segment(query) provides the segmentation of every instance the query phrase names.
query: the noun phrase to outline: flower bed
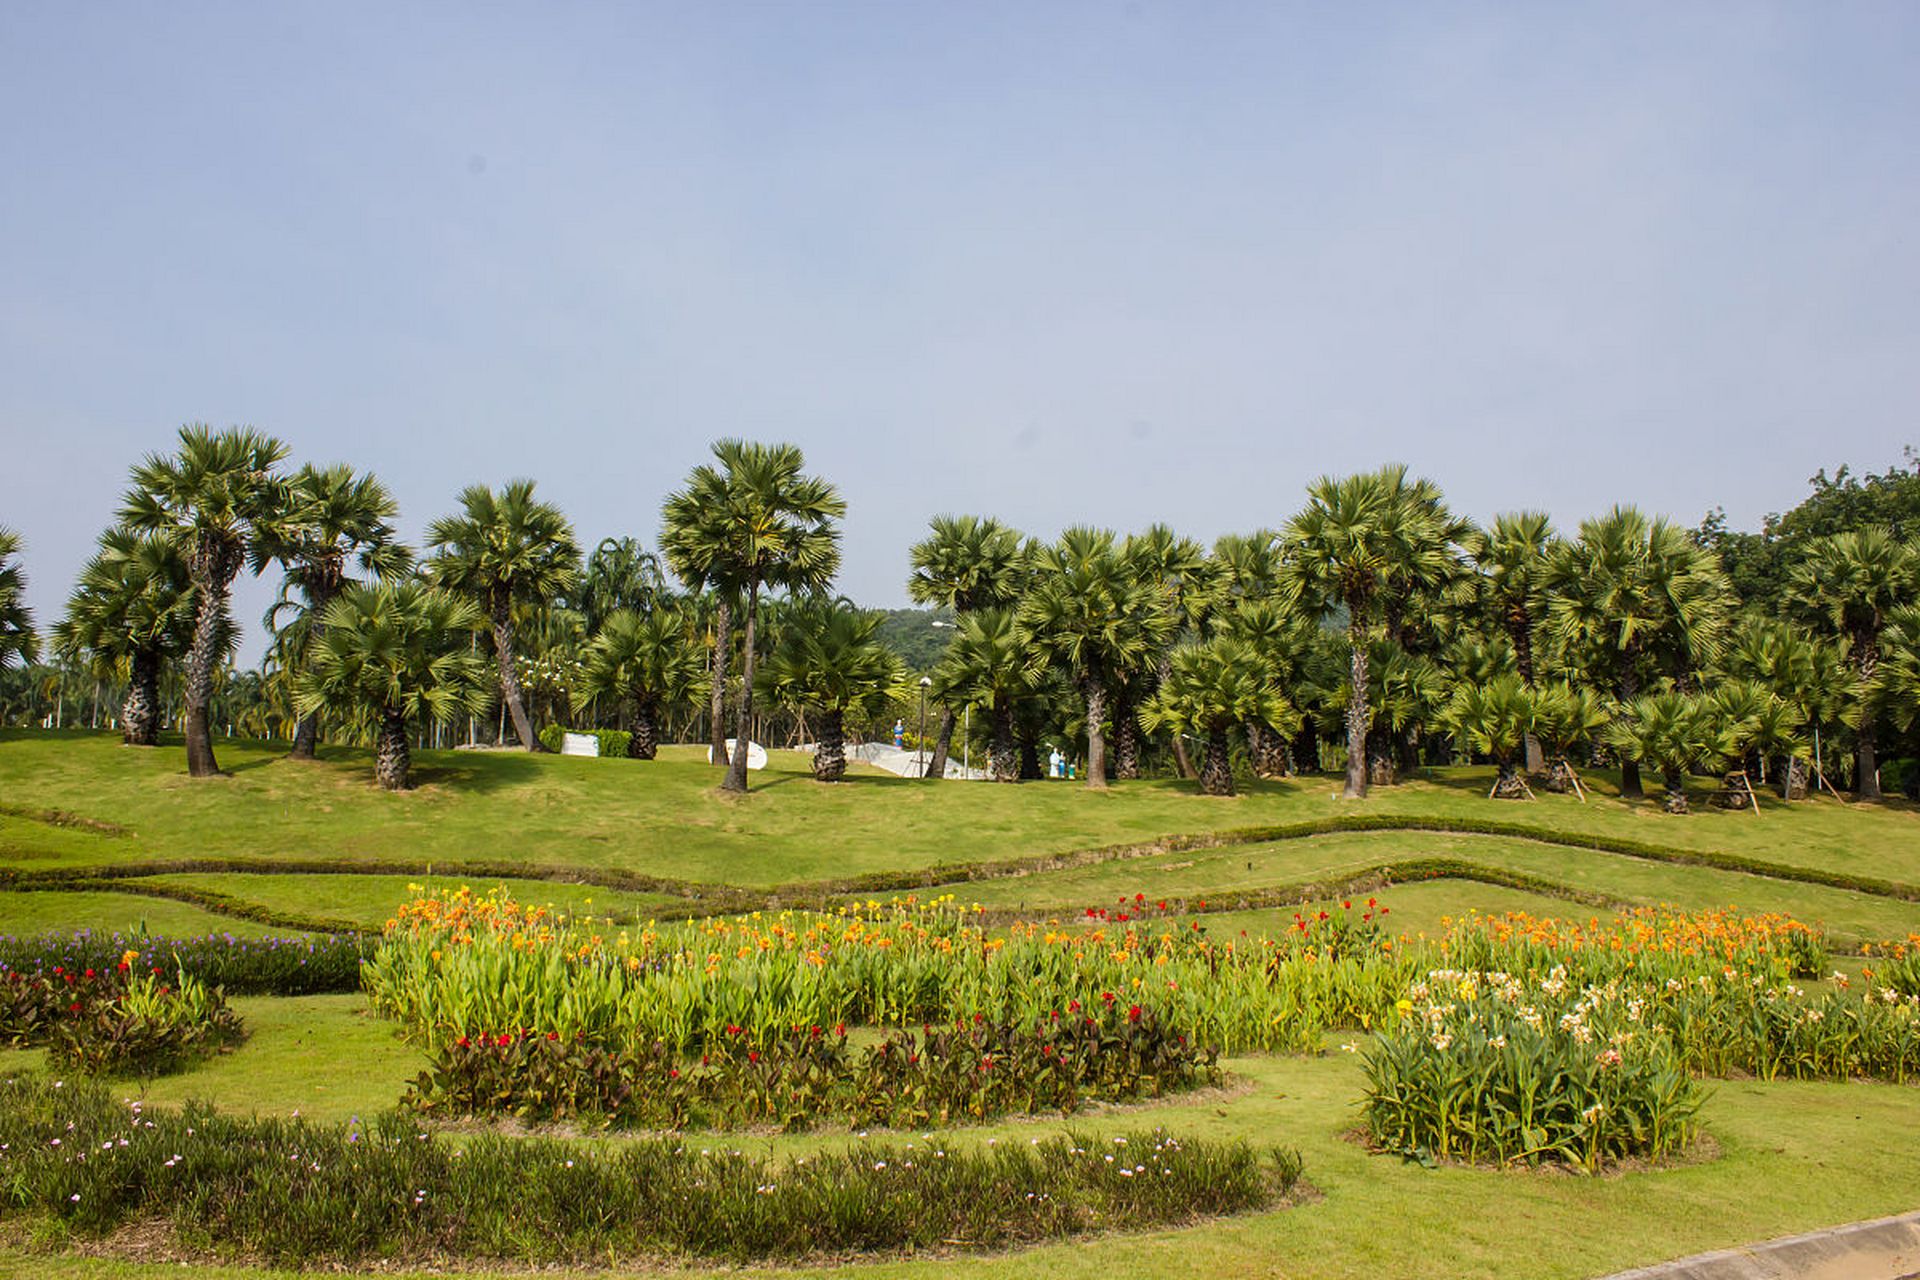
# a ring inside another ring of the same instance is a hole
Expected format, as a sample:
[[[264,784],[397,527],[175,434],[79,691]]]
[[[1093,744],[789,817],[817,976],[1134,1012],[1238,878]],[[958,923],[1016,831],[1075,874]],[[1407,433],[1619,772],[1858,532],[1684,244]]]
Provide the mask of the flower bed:
[[[1616,1159],[1667,1157],[1691,1140],[1704,1094],[1664,1031],[1647,1023],[1645,1002],[1613,985],[1580,989],[1557,967],[1541,980],[1472,971],[1437,970],[1410,991],[1401,1026],[1382,1034],[1366,1056],[1365,1121],[1374,1142],[1387,1150],[1422,1158],[1509,1163],[1559,1162],[1591,1172]]]
[[[390,922],[385,941],[364,971],[372,1003],[430,1046],[513,1028],[535,1027],[596,1043],[643,1048],[658,1040],[677,1050],[711,1046],[736,1025],[756,1044],[796,1026],[866,1025],[906,1028],[980,1018],[999,1026],[1030,1026],[1077,1003],[1089,1008],[1106,996],[1146,1009],[1199,1042],[1229,1052],[1251,1049],[1314,1050],[1327,1028],[1376,1022],[1418,970],[1389,941],[1355,954],[1327,952],[1287,940],[1216,940],[1195,922],[1114,929],[1041,924],[1017,925],[993,937],[948,903],[875,903],[835,915],[781,912],[603,935],[498,894],[478,898],[464,890],[411,899]]]
[[[1123,1101],[1219,1083],[1216,1058],[1135,1005],[1122,1009],[1116,1002],[1100,1004],[1097,1015],[1072,1009],[1025,1030],[968,1021],[949,1028],[895,1033],[855,1054],[849,1051],[845,1027],[806,1027],[753,1043],[738,1026],[697,1059],[683,1058],[662,1042],[642,1050],[564,1039],[557,1033],[525,1032],[466,1037],[441,1048],[410,1090],[408,1102],[422,1111],[459,1116],[509,1114],[528,1119],[590,1119],[619,1126],[670,1129],[773,1125],[796,1131],[833,1117],[857,1126],[917,1128],[1015,1113],[1074,1112],[1090,1100]]]
[[[86,931],[0,937],[0,974],[49,972],[57,968],[70,972],[112,969],[127,951],[136,953],[135,970],[177,969],[232,995],[301,995],[359,990],[361,961],[373,952],[377,940],[358,934],[335,934],[298,937],[238,937],[228,934],[172,938]]]
[[[176,1113],[121,1104],[96,1083],[29,1078],[0,1082],[0,1207],[55,1217],[80,1236],[104,1235],[132,1221],[160,1219],[194,1243],[245,1252],[279,1267],[469,1259],[539,1265],[664,1255],[736,1261],[964,1247],[991,1249],[1111,1228],[1138,1230],[1271,1206],[1299,1177],[1299,1157],[1277,1152],[1264,1159],[1243,1141],[1177,1140],[1160,1131],[1070,1136],[988,1149],[947,1151],[935,1142],[855,1146],[783,1162],[652,1138],[590,1147],[542,1138],[433,1140],[396,1112],[365,1127],[226,1116],[198,1103]]]
[[[1920,933],[1912,933],[1903,939],[1891,941],[1867,949],[1872,963],[1865,976],[1871,981],[1902,996],[1920,996]]]
[[[133,968],[138,954],[129,949],[112,968],[69,971],[60,966],[43,973],[9,973],[0,978],[0,1041],[16,1046],[45,1045],[53,1062],[96,1073],[153,1075],[172,1070],[239,1040],[242,1027],[220,991],[179,970],[168,980],[156,965],[143,974]]]

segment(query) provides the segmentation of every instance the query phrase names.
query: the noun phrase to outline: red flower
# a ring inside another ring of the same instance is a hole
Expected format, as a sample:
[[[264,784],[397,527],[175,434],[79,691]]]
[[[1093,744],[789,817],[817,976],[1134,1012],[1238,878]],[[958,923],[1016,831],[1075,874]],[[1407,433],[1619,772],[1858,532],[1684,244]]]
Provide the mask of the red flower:
[[[677,1079],[681,1075],[677,1068],[669,1068],[668,1074],[670,1078]]]
[[[739,1025],[733,1024],[729,1024],[726,1028],[726,1033],[731,1036],[738,1036],[743,1034],[743,1029]]]
[[[1323,910],[1318,913],[1317,920],[1322,922],[1326,921],[1330,918],[1327,912]]]
[[[549,1031],[546,1038],[550,1041],[557,1041],[559,1038],[557,1032]]]
[[[844,1022],[836,1023],[835,1030],[836,1035],[843,1037],[846,1035],[846,1027]]]
[[[77,1013],[81,1010],[82,1006],[80,1002],[74,1002],[69,1007],[69,1012]]]
[[[1157,909],[1164,912],[1168,909],[1168,904],[1166,900],[1162,899],[1157,902]]]
[[[1343,901],[1343,910],[1352,910],[1352,903],[1350,899]]]
[[[457,1044],[461,1047],[470,1047],[470,1038],[464,1035],[458,1040]]]
[[[1110,992],[1103,992],[1100,999],[1105,1003],[1110,1006],[1115,1002],[1116,998],[1114,994]]]
[[[1137,893],[1135,896],[1135,903],[1143,904],[1146,901],[1144,893]]]
[[[90,980],[94,979],[96,976],[96,970],[89,968],[84,971],[84,978]]]
[[[1076,999],[1071,999],[1069,1003],[1069,1012],[1076,1013],[1080,1012],[1082,1008],[1081,1003]]]
[[[758,1050],[750,1050],[748,1056],[750,1063],[757,1063],[760,1059],[760,1054]]]
[[[513,1036],[509,1033],[503,1032],[498,1034],[496,1042],[498,1046],[504,1047],[512,1044]]]
[[[1130,1023],[1137,1023],[1141,1020],[1142,1012],[1141,1008],[1138,1004],[1130,1006],[1128,1017]]]
[[[1197,902],[1197,909],[1202,911],[1206,910],[1207,906],[1206,900],[1202,899]]]
[[[62,967],[57,966],[53,968],[52,973],[56,976],[63,975],[64,971]]]

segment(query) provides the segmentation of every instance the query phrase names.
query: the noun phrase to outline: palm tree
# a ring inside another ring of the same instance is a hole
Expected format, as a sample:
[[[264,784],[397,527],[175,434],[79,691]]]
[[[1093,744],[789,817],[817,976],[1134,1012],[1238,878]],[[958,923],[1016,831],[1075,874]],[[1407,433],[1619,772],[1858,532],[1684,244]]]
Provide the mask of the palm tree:
[[[909,597],[917,603],[949,609],[958,623],[975,610],[1010,606],[1018,600],[1025,552],[1018,532],[989,517],[938,515],[930,521],[930,535],[910,549],[912,572],[908,584]],[[943,701],[940,726],[933,751],[922,776],[943,780],[957,717],[953,706]]]
[[[625,706],[630,734],[627,755],[632,759],[653,760],[657,753],[659,720],[662,710],[688,698],[702,677],[701,665],[689,641],[687,620],[675,610],[659,609],[643,614],[623,607],[608,615],[598,633],[589,641],[583,666],[583,691],[590,696],[606,695]]]
[[[1288,523],[1284,544],[1283,590],[1293,606],[1321,615],[1345,609],[1350,647],[1349,696],[1346,717],[1348,756],[1344,795],[1363,799],[1368,791],[1368,733],[1372,719],[1368,698],[1368,635],[1381,620],[1390,632],[1396,631],[1408,596],[1419,586],[1444,580],[1455,563],[1451,545],[1456,527],[1429,481],[1408,480],[1404,466],[1393,465],[1376,472],[1337,478],[1324,477],[1310,485],[1308,506]]]
[[[1204,736],[1206,749],[1198,780],[1203,794],[1227,797],[1235,794],[1228,731],[1236,724],[1256,723],[1273,726],[1283,735],[1291,732],[1297,715],[1276,687],[1266,677],[1258,658],[1243,641],[1229,637],[1217,637],[1174,649],[1166,678],[1143,708],[1143,718],[1154,730],[1163,727]]]
[[[1765,775],[1765,761],[1779,754],[1785,761],[1779,784],[1782,797],[1789,800],[1805,799],[1809,785],[1807,737],[1814,728],[1842,720],[1855,693],[1854,682],[1835,643],[1807,635],[1784,621],[1749,618],[1734,632],[1723,661],[1724,673],[1736,680],[1758,682],[1784,706],[1793,728],[1790,748],[1779,752],[1761,751],[1761,774]]]
[[[17,661],[28,665],[38,658],[38,641],[30,611],[24,602],[26,579],[21,567],[15,560],[21,546],[18,533],[0,525],[0,670]]]
[[[1138,672],[1117,672],[1115,707],[1116,777],[1136,779],[1139,775],[1138,729],[1134,709],[1139,685],[1156,686],[1168,677],[1173,641],[1189,631],[1197,628],[1211,606],[1215,579],[1205,549],[1194,539],[1179,536],[1166,524],[1156,524],[1139,534],[1127,536],[1121,550],[1129,572],[1158,593],[1170,621],[1169,632],[1157,652],[1148,653]],[[1193,777],[1195,772],[1179,732],[1171,735],[1176,767],[1181,777]]]
[[[1799,612],[1829,627],[1846,641],[1848,657],[1862,701],[1855,734],[1857,798],[1871,800],[1881,799],[1877,767],[1877,719],[1865,696],[1874,685],[1880,657],[1880,638],[1892,610],[1913,602],[1920,585],[1920,553],[1898,541],[1885,527],[1868,527],[1814,539],[1789,574],[1788,599]]]
[[[1016,611],[1005,606],[971,611],[957,625],[956,635],[932,675],[934,695],[947,704],[979,704],[986,708],[989,721],[989,776],[996,782],[1017,783],[1022,780],[1015,739],[1015,711],[1020,700],[1034,693],[1030,663],[1031,640],[1018,625]]]
[[[845,514],[845,504],[831,483],[801,474],[804,461],[800,448],[789,444],[768,445],[728,439],[711,446],[719,467],[707,463],[694,469],[685,488],[667,499],[662,544],[677,573],[691,585],[704,583],[725,594],[745,599],[744,667],[734,754],[721,789],[746,792],[746,748],[751,736],[756,657],[756,616],[762,590],[769,587],[800,593],[820,591],[830,583],[839,566],[838,532],[833,522]],[[713,667],[716,688],[724,687],[725,622],[721,623]],[[723,740],[719,742],[715,760],[726,759]]]
[[[1032,639],[1030,666],[1036,678],[1050,661],[1065,670],[1083,706],[1088,744],[1086,786],[1099,790],[1107,787],[1104,721],[1110,679],[1158,649],[1172,631],[1173,622],[1158,591],[1129,572],[1111,531],[1075,526],[1065,531],[1058,542],[1037,552],[1037,576],[1020,607],[1019,623]]]
[[[659,558],[644,550],[637,538],[603,538],[587,559],[584,571],[568,603],[581,615],[587,635],[597,635],[608,618],[622,609],[645,615],[669,595]]]
[[[572,526],[557,506],[534,499],[532,480],[513,480],[497,493],[482,486],[471,486],[460,493],[461,514],[443,517],[429,525],[428,544],[434,554],[428,568],[433,582],[475,603],[489,623],[497,660],[499,689],[523,746],[529,751],[542,751],[527,711],[516,667],[515,611],[542,607],[567,591],[577,581],[579,553]]]
[[[726,728],[725,703],[732,643],[732,607],[740,586],[730,576],[734,564],[729,556],[732,531],[725,513],[728,499],[726,471],[704,464],[692,471],[686,488],[668,496],[663,512],[662,551],[673,571],[690,591],[706,590],[712,594],[709,676],[710,713],[709,720],[711,762],[730,770]]]
[[[117,526],[102,533],[97,552],[86,565],[68,602],[65,618],[55,627],[55,646],[63,656],[74,659],[90,654],[95,676],[123,675],[127,681],[121,716],[123,739],[130,746],[154,746],[158,739],[160,674],[164,662],[187,651],[194,612],[188,569],[176,543],[164,535],[139,533]]]
[[[1537,726],[1537,697],[1517,672],[1500,674],[1487,681],[1462,681],[1439,716],[1440,722],[1474,749],[1491,757],[1499,770],[1490,798],[1499,799],[1529,798],[1516,763]]]
[[[1547,611],[1547,566],[1554,535],[1550,519],[1544,512],[1525,511],[1498,515],[1490,529],[1473,529],[1462,543],[1467,556],[1478,571],[1478,590],[1481,601],[1511,644],[1517,670],[1527,689],[1536,687],[1534,632]],[[1526,746],[1526,766],[1529,773],[1538,773],[1544,764],[1538,740],[1529,736]]]
[[[1236,597],[1230,607],[1215,606],[1209,621],[1213,634],[1240,640],[1265,681],[1278,691],[1294,688],[1319,636],[1318,624],[1289,610],[1282,602],[1269,596]],[[1284,776],[1295,764],[1287,732],[1279,725],[1251,719],[1242,723],[1254,776],[1263,778]],[[1297,715],[1293,719],[1297,727],[1306,717]]]
[[[1598,741],[1615,718],[1605,699],[1591,688],[1568,681],[1549,681],[1541,684],[1534,694],[1534,736],[1542,745],[1547,767],[1544,785],[1548,790],[1561,793],[1579,790],[1579,784],[1570,760],[1571,753],[1577,746]]]
[[[291,477],[285,518],[249,548],[252,567],[257,574],[271,561],[279,561],[285,572],[279,598],[263,620],[270,631],[280,631],[283,614],[296,617],[287,666],[296,671],[322,626],[327,605],[350,583],[349,565],[382,580],[392,580],[411,568],[411,554],[398,540],[391,521],[399,508],[387,488],[371,473],[357,474],[343,463],[321,468],[309,463]],[[301,716],[289,756],[296,759],[313,759],[319,736],[319,710]]]
[[[487,665],[467,641],[486,621],[470,600],[412,580],[374,585],[348,585],[329,603],[304,669],[296,679],[295,709],[304,716],[324,705],[374,728],[376,777],[382,788],[396,792],[410,787],[409,726],[424,715],[440,723],[485,709],[491,701]]]
[[[1784,755],[1790,759],[1804,756],[1808,750],[1798,735],[1799,719],[1793,707],[1761,681],[1726,678],[1717,684],[1705,697],[1719,722],[1728,732],[1727,772],[1721,793],[1713,799],[1720,808],[1747,808],[1751,782],[1744,765],[1749,755]]]
[[[818,715],[817,747],[811,763],[816,781],[837,782],[845,777],[845,717],[850,709],[876,715],[901,693],[906,667],[877,637],[881,614],[855,609],[839,601],[818,600],[799,603],[789,611],[781,635],[757,678],[767,698]]]
[[[1871,701],[1877,709],[1885,711],[1902,733],[1909,732],[1920,719],[1920,606],[1908,606],[1893,612],[1881,636],[1881,662],[1876,672]],[[1906,790],[1910,798],[1920,799],[1915,787],[1920,774],[1909,770]]]
[[[1629,716],[1640,690],[1661,675],[1688,685],[1715,662],[1723,647],[1731,603],[1731,590],[1715,554],[1694,542],[1684,530],[1664,518],[1650,519],[1632,507],[1616,507],[1605,516],[1582,523],[1577,541],[1556,544],[1548,558],[1549,622],[1559,643],[1581,654],[1589,671],[1609,686]],[[1621,796],[1641,798],[1640,757],[1629,754],[1622,757]]]
[[[1624,758],[1660,771],[1666,783],[1665,811],[1675,815],[1689,812],[1685,786],[1688,773],[1704,761],[1721,761],[1735,752],[1737,741],[1733,727],[1727,724],[1710,698],[1669,690],[1636,698],[1629,715],[1616,720],[1610,728],[1609,740]]]
[[[133,488],[126,497],[119,517],[130,529],[161,534],[175,543],[187,565],[196,607],[187,657],[185,729],[188,770],[194,778],[219,774],[212,746],[210,710],[216,669],[234,633],[229,613],[231,585],[254,543],[270,535],[287,511],[287,481],[273,470],[287,453],[284,443],[246,427],[217,432],[202,424],[190,424],[179,431],[180,449],[172,456],[150,455],[132,470]]]

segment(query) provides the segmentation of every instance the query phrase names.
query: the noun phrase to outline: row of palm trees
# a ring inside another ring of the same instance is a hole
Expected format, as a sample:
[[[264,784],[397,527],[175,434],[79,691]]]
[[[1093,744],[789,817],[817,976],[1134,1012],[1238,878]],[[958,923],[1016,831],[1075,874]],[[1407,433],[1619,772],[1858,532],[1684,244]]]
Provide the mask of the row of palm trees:
[[[912,552],[911,596],[951,619],[955,638],[926,682],[939,716],[926,776],[943,778],[962,710],[979,709],[991,777],[1036,777],[1042,740],[1083,740],[1086,785],[1139,776],[1157,758],[1210,793],[1231,793],[1236,771],[1268,776],[1319,766],[1326,743],[1344,738],[1345,793],[1353,797],[1465,748],[1500,765],[1494,795],[1530,794],[1525,777],[1576,787],[1575,754],[1607,752],[1621,764],[1623,794],[1640,796],[1642,764],[1674,782],[1693,767],[1779,764],[1788,795],[1808,786],[1811,742],[1824,732],[1852,747],[1857,794],[1875,796],[1880,734],[1911,731],[1920,663],[1920,555],[1886,531],[1867,527],[1812,541],[1788,582],[1791,619],[1745,617],[1714,554],[1673,523],[1620,507],[1561,538],[1541,513],[1504,514],[1482,529],[1450,513],[1433,483],[1393,467],[1312,484],[1305,507],[1282,528],[1200,544],[1160,525],[1129,536],[1079,526],[1044,544],[987,517],[939,516]],[[630,539],[604,541],[584,562],[567,518],[524,481],[464,490],[455,513],[433,522],[420,557],[397,541],[393,498],[375,477],[340,466],[282,471],[286,447],[259,432],[188,427],[175,452],[135,466],[132,487],[53,632],[55,650],[126,682],[122,727],[129,743],[156,741],[162,668],[178,660],[190,773],[214,773],[211,701],[235,635],[227,597],[240,568],[283,570],[266,679],[296,716],[293,755],[311,756],[322,730],[373,741],[382,783],[406,785],[410,729],[499,711],[526,749],[539,749],[534,721],[616,720],[629,728],[629,755],[651,759],[667,719],[704,701],[707,734],[726,789],[746,789],[745,743],[766,703],[803,718],[817,740],[816,776],[842,776],[849,719],[865,725],[908,704],[914,684],[877,636],[878,618],[825,595],[838,567],[841,499],[792,446],[721,440],[664,506],[661,562]],[[30,657],[35,634],[21,606],[15,542],[0,533],[0,656]]]

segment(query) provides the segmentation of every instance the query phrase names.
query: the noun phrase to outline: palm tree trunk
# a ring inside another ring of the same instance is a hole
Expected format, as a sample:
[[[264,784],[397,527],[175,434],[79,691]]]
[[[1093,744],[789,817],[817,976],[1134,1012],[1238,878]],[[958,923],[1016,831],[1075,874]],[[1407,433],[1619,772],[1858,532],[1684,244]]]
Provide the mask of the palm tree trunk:
[[[997,695],[994,700],[991,713],[990,766],[992,780],[997,782],[1017,783],[1022,779],[1015,744],[1012,702],[1006,695]]]
[[[658,741],[656,700],[650,697],[635,696],[631,701],[629,737],[627,752],[629,759],[652,760],[656,758]]]
[[[1318,773],[1321,767],[1319,730],[1317,724],[1309,717],[1303,717],[1300,730],[1294,741],[1292,753],[1296,770],[1302,773]]]
[[[1088,757],[1085,784],[1089,789],[1107,789],[1105,740],[1103,721],[1105,713],[1107,692],[1104,681],[1100,679],[1097,672],[1090,672],[1083,680],[1088,746]]]
[[[1804,800],[1808,794],[1809,772],[1807,761],[1796,755],[1789,755],[1784,768],[1781,786],[1782,798],[1788,800]]]
[[[756,664],[756,634],[758,582],[751,584],[746,602],[746,615],[744,637],[743,681],[736,737],[736,748],[729,763],[729,770],[720,789],[741,793],[747,792],[747,759],[753,724],[753,686]]]
[[[531,753],[545,750],[536,738],[525,705],[514,662],[514,635],[508,605],[495,607],[492,618],[492,631],[496,649],[502,698],[523,746]]]
[[[714,613],[714,646],[710,664],[710,706],[709,727],[711,764],[729,768],[730,762],[726,742],[725,696],[731,644],[731,612],[729,603],[723,598],[717,598]]]
[[[1140,759],[1140,732],[1131,699],[1123,691],[1115,694],[1113,714],[1115,729],[1115,776],[1119,779],[1137,779],[1141,776]],[[1174,736],[1176,744],[1181,740],[1177,731]]]
[[[219,630],[227,609],[231,581],[239,566],[240,554],[211,545],[195,553],[193,578],[198,600],[187,662],[185,732],[188,769],[191,777],[217,776],[220,772],[212,749],[211,702],[215,669],[219,655]]]
[[[953,735],[957,724],[957,716],[951,707],[943,707],[940,726],[932,754],[926,765],[922,777],[930,779],[944,779]]]
[[[1510,757],[1497,759],[1498,774],[1492,793],[1493,799],[1526,799],[1526,792],[1518,772],[1515,761]]]
[[[1349,613],[1356,621],[1349,629],[1351,653],[1350,668],[1350,700],[1346,715],[1348,757],[1343,795],[1349,799],[1365,798],[1368,791],[1368,769],[1367,746],[1370,712],[1367,699],[1368,659],[1364,634],[1357,620],[1360,615],[1353,602],[1349,602]]]
[[[1190,779],[1196,777],[1196,770],[1192,763],[1181,734],[1177,729],[1172,733],[1172,743],[1175,759],[1177,776],[1183,779]],[[1164,687],[1170,677],[1171,669],[1171,650],[1162,651],[1157,671],[1157,687]]]
[[[1621,769],[1620,795],[1622,799],[1644,799],[1644,790],[1638,760],[1623,756],[1620,761]],[[1629,671],[1622,675],[1620,682],[1620,701],[1623,707],[1630,709],[1632,697],[1637,693],[1638,679]]]
[[[1855,736],[1856,762],[1855,799],[1878,801],[1883,798],[1878,776],[1877,757],[1877,733],[1871,703],[1863,711],[1862,719]],[[1861,688],[1869,688],[1876,675],[1879,659],[1878,637],[1875,633],[1863,631],[1854,636],[1852,643],[1855,665]]]
[[[812,759],[812,767],[815,780],[822,782],[837,782],[844,778],[846,766],[844,719],[843,708],[826,706],[821,712],[818,745]]]
[[[1038,752],[1039,741],[1037,732],[1027,726],[1022,726],[1018,739],[1018,775],[1020,781],[1044,779],[1044,774]]]
[[[410,788],[410,749],[404,715],[390,708],[383,714],[376,744],[375,765],[376,777],[381,787],[389,791],[402,791]]]
[[[1201,792],[1214,796],[1231,796],[1235,794],[1227,729],[1223,724],[1209,727],[1203,766],[1199,778]]]
[[[154,649],[135,650],[131,657],[129,680],[122,710],[123,741],[128,745],[150,747],[157,744],[159,709],[159,684],[160,654]]]
[[[1665,774],[1666,792],[1664,806],[1667,813],[1674,814],[1686,814],[1690,812],[1685,791],[1685,771],[1669,771]]]

